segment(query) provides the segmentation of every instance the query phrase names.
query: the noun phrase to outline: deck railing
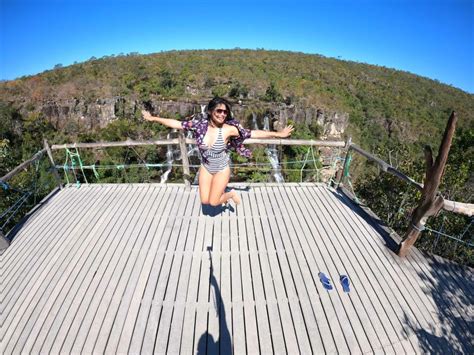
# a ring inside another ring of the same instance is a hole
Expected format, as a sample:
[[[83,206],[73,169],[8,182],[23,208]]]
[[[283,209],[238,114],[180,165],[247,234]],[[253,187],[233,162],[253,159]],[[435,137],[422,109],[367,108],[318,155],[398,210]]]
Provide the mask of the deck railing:
[[[139,141],[129,140],[118,142],[72,143],[74,144],[58,144],[50,146],[46,140],[44,142],[44,148],[36,153],[33,157],[22,163],[4,176],[0,178],[0,187],[7,191],[10,187],[8,183],[11,179],[31,166],[36,162],[47,156],[51,165],[51,170],[55,178],[57,185],[57,189],[63,188],[63,183],[58,171],[58,168],[53,157],[53,151],[65,149],[81,149],[96,148],[119,147],[128,147],[147,146],[151,145],[160,146],[176,145],[179,146],[182,160],[183,176],[184,182],[187,188],[191,186],[190,164],[186,145],[191,144],[196,144],[195,139],[185,138],[183,133],[179,131],[178,138],[153,140],[145,140]],[[310,140],[288,139],[247,139],[243,144],[250,145],[258,144],[267,145],[290,146],[326,147],[344,149],[349,142],[339,141]],[[8,245],[8,241],[5,237],[0,224],[0,250],[5,249]],[[154,164],[161,166],[165,164]]]
[[[347,149],[343,170],[345,173],[348,169],[352,150],[353,151],[366,158],[366,159],[375,163],[385,172],[395,176],[403,181],[408,183],[420,191],[423,189],[423,184],[417,182],[392,166],[388,163],[362,149],[354,143],[349,143]],[[474,215],[474,204],[463,203],[449,200],[444,200],[443,210],[453,212],[459,214],[466,215],[470,217]],[[347,178],[347,174],[342,174],[339,180],[339,184],[343,183],[345,178]]]
[[[0,184],[4,190],[8,188],[8,181],[16,175],[40,159],[47,155],[51,165],[51,170],[55,177],[57,183],[58,189],[62,189],[62,184],[52,152],[63,149],[122,147],[131,147],[153,145],[159,146],[178,145],[181,152],[184,184],[189,188],[191,184],[190,173],[190,165],[187,153],[186,144],[196,144],[194,139],[185,138],[183,134],[179,133],[178,138],[170,139],[136,141],[132,140],[117,142],[79,143],[69,144],[61,144],[49,146],[48,142],[44,140],[44,148],[36,153],[33,157],[21,164],[4,176],[0,178]],[[364,150],[349,140],[347,142],[341,141],[308,140],[290,139],[247,139],[243,144],[250,145],[254,144],[290,146],[326,147],[344,149],[346,154],[343,166],[336,173],[338,181],[337,185],[342,186],[348,177],[348,172],[352,151],[377,164],[385,172],[391,174],[422,191],[423,185],[417,182],[381,159]],[[474,211],[474,205],[462,203],[454,201],[445,200],[443,207],[445,210],[464,215],[472,216]],[[8,246],[8,241],[4,236],[2,230],[0,230],[0,251]]]

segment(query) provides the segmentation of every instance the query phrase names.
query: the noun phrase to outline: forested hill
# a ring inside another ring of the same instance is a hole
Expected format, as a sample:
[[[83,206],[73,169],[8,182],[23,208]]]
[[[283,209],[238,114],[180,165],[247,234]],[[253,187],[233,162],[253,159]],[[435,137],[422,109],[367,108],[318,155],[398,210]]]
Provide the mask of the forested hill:
[[[388,140],[415,143],[438,139],[452,110],[457,111],[459,118],[458,127],[473,127],[474,117],[474,95],[444,84],[406,72],[377,66],[300,53],[277,51],[235,49],[231,50],[197,50],[164,52],[150,55],[132,54],[92,58],[86,62],[64,67],[59,64],[52,70],[0,84],[0,101],[11,105],[23,113],[32,112],[44,102],[78,99],[87,102],[116,97],[141,101],[154,99],[194,102],[204,102],[215,94],[241,100],[250,105],[255,102],[296,105],[346,113],[349,117],[349,134],[368,148]]]

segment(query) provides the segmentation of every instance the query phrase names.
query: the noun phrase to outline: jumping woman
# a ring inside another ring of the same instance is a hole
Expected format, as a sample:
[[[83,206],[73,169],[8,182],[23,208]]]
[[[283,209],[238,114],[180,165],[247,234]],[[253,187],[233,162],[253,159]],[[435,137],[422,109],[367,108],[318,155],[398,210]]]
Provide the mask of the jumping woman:
[[[186,121],[152,116],[148,111],[143,110],[142,114],[145,120],[158,122],[168,127],[192,132],[198,146],[201,157],[201,165],[199,169],[199,188],[201,203],[219,206],[231,199],[238,205],[241,201],[240,197],[235,190],[224,192],[230,178],[229,149],[234,149],[241,155],[251,158],[251,152],[243,146],[243,141],[248,138],[287,138],[293,130],[293,126],[289,125],[279,132],[274,132],[258,130],[249,130],[242,127],[240,123],[231,117],[231,107],[228,101],[220,97],[216,97],[207,104],[207,114],[195,114],[191,119]]]

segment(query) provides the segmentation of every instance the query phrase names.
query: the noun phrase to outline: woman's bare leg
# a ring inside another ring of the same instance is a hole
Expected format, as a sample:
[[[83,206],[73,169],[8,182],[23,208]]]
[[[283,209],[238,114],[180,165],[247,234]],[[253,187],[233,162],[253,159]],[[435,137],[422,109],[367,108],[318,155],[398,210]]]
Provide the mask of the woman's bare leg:
[[[199,190],[201,202],[203,204],[209,204],[209,198],[213,176],[213,175],[208,172],[207,169],[202,166],[201,166],[199,170]]]
[[[230,178],[230,168],[228,167],[222,171],[215,174],[212,179],[211,187],[209,197],[209,203],[214,206],[221,205],[225,203],[231,198],[234,202],[234,203],[239,204],[241,200],[236,191],[232,190],[226,193],[224,192]]]

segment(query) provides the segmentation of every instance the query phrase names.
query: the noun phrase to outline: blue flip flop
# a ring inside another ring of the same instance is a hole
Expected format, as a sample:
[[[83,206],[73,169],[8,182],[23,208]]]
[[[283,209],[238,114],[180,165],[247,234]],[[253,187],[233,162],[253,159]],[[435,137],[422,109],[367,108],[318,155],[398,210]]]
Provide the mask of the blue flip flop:
[[[349,279],[347,275],[341,275],[340,277],[340,281],[343,288],[343,291],[347,293],[350,292],[350,283]]]
[[[328,291],[333,289],[333,287],[329,278],[322,272],[321,271],[318,275],[323,286]]]

